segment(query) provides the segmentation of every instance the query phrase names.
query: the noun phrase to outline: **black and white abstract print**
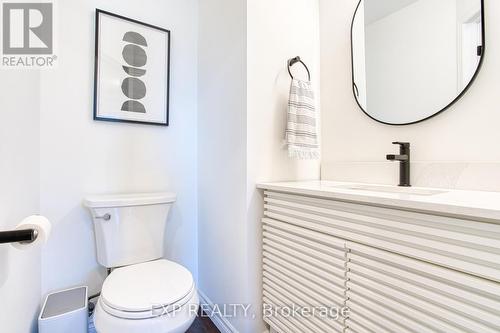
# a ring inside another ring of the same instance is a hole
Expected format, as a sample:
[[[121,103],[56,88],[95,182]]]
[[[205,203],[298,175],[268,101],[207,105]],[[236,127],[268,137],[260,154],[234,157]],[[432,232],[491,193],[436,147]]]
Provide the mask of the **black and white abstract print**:
[[[121,87],[124,95],[129,99],[123,103],[121,111],[146,113],[145,106],[139,101],[147,95],[147,88],[145,83],[140,78],[146,74],[147,56],[146,48],[148,47],[146,38],[139,33],[130,31],[123,36],[123,41],[127,43],[124,47],[122,52],[123,58],[126,63],[123,68],[128,77],[123,80]]]
[[[97,120],[118,121],[168,125],[169,91],[170,31],[103,11],[97,10],[96,46],[96,71],[94,117]]]

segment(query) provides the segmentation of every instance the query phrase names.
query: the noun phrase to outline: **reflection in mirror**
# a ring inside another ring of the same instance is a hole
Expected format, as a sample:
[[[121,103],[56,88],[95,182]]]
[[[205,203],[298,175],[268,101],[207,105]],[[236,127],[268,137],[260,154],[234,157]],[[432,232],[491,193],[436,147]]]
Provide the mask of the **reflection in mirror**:
[[[356,11],[352,25],[353,90],[359,105],[369,116],[380,122],[398,125],[414,123],[428,118],[445,109],[458,99],[471,83],[479,69],[484,50],[483,41],[484,37],[482,9],[482,0],[361,0]]]

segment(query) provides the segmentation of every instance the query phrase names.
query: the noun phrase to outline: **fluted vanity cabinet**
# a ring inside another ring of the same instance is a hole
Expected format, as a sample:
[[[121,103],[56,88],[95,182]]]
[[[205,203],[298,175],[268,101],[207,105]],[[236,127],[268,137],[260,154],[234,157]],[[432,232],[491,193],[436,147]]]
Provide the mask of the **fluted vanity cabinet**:
[[[332,307],[349,309],[348,316],[336,318],[318,313],[314,316],[297,314],[288,316],[278,311],[265,313],[265,319],[273,331],[284,333],[328,332],[375,333],[392,332],[398,333],[455,332],[500,333],[500,219],[496,220],[494,207],[475,207],[461,199],[461,205],[445,204],[445,193],[420,198],[407,194],[392,195],[325,188],[324,183],[305,185],[261,184],[264,191],[263,246],[263,308]],[[450,196],[457,200],[459,192]]]
[[[350,250],[347,267],[348,306],[350,310],[350,318],[346,320],[347,332],[416,332],[420,333],[431,332],[500,332],[500,283],[419,260],[355,243],[349,243]]]
[[[346,299],[345,269],[346,261],[345,241],[332,236],[270,218],[264,218],[263,223],[263,300],[265,305],[272,305],[273,308],[288,307],[293,304],[306,307],[316,307],[324,305],[340,308],[344,306]],[[277,328],[279,332],[342,332],[343,324],[335,319],[320,315],[290,316],[286,314],[276,313],[267,318],[271,326]]]

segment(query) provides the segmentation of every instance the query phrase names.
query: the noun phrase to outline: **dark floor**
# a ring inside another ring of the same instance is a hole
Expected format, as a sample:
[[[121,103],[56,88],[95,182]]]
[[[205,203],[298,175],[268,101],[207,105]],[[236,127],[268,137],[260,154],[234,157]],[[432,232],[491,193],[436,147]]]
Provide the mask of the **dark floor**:
[[[220,333],[220,332],[217,327],[213,324],[209,317],[205,315],[199,315],[195,320],[192,326],[190,327],[186,333]]]

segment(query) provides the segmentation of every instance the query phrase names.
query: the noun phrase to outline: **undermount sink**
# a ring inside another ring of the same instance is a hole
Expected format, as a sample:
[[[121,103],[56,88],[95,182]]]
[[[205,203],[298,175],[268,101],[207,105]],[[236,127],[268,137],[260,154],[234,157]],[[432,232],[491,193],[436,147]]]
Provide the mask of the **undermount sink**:
[[[425,189],[419,188],[405,187],[401,187],[378,185],[349,184],[338,184],[336,185],[331,185],[330,187],[341,189],[354,190],[358,190],[376,192],[392,193],[403,194],[416,195],[425,196],[429,196],[446,193],[448,192],[444,190]]]

